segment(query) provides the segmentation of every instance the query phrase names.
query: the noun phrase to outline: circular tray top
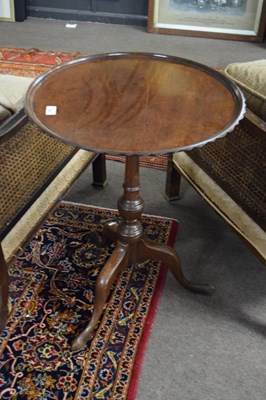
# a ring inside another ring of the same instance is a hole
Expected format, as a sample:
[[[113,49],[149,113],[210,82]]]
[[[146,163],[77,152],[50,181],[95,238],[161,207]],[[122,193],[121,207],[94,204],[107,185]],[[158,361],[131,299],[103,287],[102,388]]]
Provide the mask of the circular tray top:
[[[187,60],[169,56],[145,53],[113,53],[93,56],[79,59],[57,66],[35,80],[27,92],[25,106],[27,113],[42,129],[65,142],[85,149],[112,154],[137,155],[164,153],[188,149],[204,144],[223,136],[234,128],[244,113],[244,102],[243,95],[237,87],[221,74],[203,65]]]

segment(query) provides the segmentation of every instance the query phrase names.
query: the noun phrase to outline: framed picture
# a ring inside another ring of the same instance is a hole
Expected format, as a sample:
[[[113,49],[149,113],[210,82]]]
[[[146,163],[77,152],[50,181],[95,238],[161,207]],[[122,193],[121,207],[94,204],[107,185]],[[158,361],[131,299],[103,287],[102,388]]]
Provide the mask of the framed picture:
[[[0,3],[0,21],[15,21],[15,15],[14,4],[14,0],[1,0]]]
[[[157,33],[214,38],[261,42],[263,41],[264,37],[266,21],[266,0],[149,0],[148,23],[147,32]]]

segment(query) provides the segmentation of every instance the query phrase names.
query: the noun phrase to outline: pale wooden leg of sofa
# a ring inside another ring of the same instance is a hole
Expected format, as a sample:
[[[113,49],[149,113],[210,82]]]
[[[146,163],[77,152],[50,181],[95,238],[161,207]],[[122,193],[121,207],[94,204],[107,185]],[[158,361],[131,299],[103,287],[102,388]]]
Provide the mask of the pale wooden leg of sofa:
[[[97,187],[101,187],[103,188],[106,184],[107,183],[106,176],[106,167],[105,154],[99,154],[93,162],[92,166],[93,172],[93,186]]]
[[[5,326],[8,313],[8,281],[9,281],[7,265],[5,260],[4,257],[1,244],[0,245],[0,333],[4,328]]]
[[[169,202],[170,201],[179,199],[179,193],[181,180],[181,176],[176,169],[172,160],[172,155],[169,155],[168,159],[167,172],[166,181],[165,192],[165,196]]]

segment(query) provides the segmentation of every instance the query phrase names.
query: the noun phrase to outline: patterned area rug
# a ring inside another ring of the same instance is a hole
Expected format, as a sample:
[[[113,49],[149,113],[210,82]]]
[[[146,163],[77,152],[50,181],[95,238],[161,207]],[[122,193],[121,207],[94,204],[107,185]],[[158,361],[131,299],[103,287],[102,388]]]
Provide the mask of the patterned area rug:
[[[79,52],[74,53],[54,52],[47,52],[36,49],[22,49],[0,48],[0,74],[5,74],[30,77],[34,78],[47,71],[51,68],[64,62],[66,62],[82,56]],[[140,166],[152,168],[165,171],[167,167],[167,155],[162,155],[160,156],[146,156],[140,157]],[[125,161],[124,157],[108,156],[105,157],[110,160],[123,162]]]
[[[70,61],[81,56],[80,53],[50,52],[43,51],[36,49],[5,48],[0,48],[0,73],[19,76],[32,77],[34,78],[50,69],[55,66],[65,62]]]
[[[162,289],[166,273],[166,267],[157,262],[145,262],[128,267],[117,279],[113,287],[95,334],[81,351],[72,354],[70,347],[71,340],[91,316],[93,311],[95,281],[100,270],[112,252],[113,245],[99,249],[91,241],[88,233],[95,230],[100,233],[104,222],[117,219],[117,211],[70,203],[63,201],[39,231],[10,271],[10,305],[12,309],[5,329],[0,340],[1,363],[0,368],[0,399],[68,399],[135,399],[141,363]],[[143,224],[146,235],[151,239],[161,243],[173,244],[178,225],[176,220],[159,217],[143,215]]]

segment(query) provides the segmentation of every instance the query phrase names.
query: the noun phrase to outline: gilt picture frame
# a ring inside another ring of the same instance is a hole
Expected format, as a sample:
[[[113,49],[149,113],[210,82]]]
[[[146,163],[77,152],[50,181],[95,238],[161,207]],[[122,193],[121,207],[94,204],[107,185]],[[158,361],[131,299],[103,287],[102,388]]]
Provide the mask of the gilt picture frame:
[[[14,0],[1,0],[0,3],[0,21],[9,21],[14,22],[15,20],[15,11]]]
[[[264,40],[266,20],[266,0],[149,0],[147,31],[153,33],[214,38],[260,42]]]

